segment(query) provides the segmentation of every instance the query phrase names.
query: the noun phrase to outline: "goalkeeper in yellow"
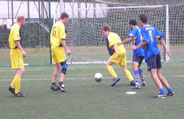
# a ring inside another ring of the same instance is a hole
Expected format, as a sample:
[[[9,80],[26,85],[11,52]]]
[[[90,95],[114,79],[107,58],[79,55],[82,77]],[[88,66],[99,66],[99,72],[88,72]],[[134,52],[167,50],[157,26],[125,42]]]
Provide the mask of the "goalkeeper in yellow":
[[[26,53],[22,47],[21,44],[21,42],[20,29],[23,25],[25,21],[24,16],[18,16],[17,19],[17,23],[14,24],[11,28],[11,30],[9,36],[9,41],[10,53],[10,57],[12,69],[15,69],[16,70],[16,74],[13,80],[10,85],[9,90],[9,91],[17,97],[24,97],[23,93],[20,92],[21,78],[21,77],[24,73],[24,64],[23,57],[26,57]]]
[[[71,52],[67,46],[65,41],[66,37],[65,24],[67,23],[69,16],[67,13],[63,12],[61,15],[60,20],[53,25],[52,30],[50,36],[50,42],[51,46],[52,58],[54,62],[55,64],[56,62],[55,70],[54,68],[53,75],[52,83],[50,87],[53,91],[60,90],[61,92],[65,92],[64,83],[63,85],[64,78],[66,74],[67,70],[66,58],[65,51],[69,56],[71,53]],[[57,76],[59,71],[60,73],[60,78],[58,86],[56,83]]]
[[[103,32],[105,37],[107,38],[107,48],[110,55],[110,57],[106,65],[109,72],[113,78],[113,82],[111,86],[115,86],[116,84],[120,79],[116,73],[115,72],[112,66],[112,64],[116,63],[119,64],[119,65],[124,73],[127,77],[130,82],[130,85],[135,85],[135,82],[131,74],[127,69],[126,64],[127,66],[126,61],[126,51],[123,45],[117,45],[117,44],[122,41],[121,40],[119,36],[118,35],[118,34],[111,32],[110,27],[109,25],[105,25],[102,29]]]

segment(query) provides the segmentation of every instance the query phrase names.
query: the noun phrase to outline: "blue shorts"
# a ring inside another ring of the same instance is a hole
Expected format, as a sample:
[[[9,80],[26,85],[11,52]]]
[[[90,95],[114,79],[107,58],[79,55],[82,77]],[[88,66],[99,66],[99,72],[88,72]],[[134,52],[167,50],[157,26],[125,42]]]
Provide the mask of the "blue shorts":
[[[132,62],[135,62],[139,63],[140,66],[144,58],[144,56],[135,56],[137,55],[133,56]]]
[[[161,69],[162,68],[161,59],[160,52],[159,54],[155,56],[151,56],[148,60],[147,63],[147,70],[150,71],[152,69]]]

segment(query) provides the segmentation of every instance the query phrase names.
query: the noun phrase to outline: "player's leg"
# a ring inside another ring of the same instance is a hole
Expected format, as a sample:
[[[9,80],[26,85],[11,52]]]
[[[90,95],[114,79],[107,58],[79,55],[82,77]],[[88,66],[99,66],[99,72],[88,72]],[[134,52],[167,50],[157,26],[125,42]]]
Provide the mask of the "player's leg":
[[[144,58],[143,56],[140,57],[139,68],[139,75],[142,82],[142,87],[145,87],[146,85],[146,83],[144,79],[143,71],[141,67],[142,62]]]
[[[139,78],[140,78],[139,75],[139,69],[138,56],[133,56],[133,58],[132,67],[134,72],[135,82],[134,89],[140,89]]]
[[[111,61],[112,59],[111,57],[106,64],[107,69],[112,77],[113,77],[113,82],[111,86],[115,86],[116,84],[120,79],[117,75],[112,66],[113,62]]]
[[[157,72],[159,78],[163,85],[167,88],[168,92],[168,94],[166,95],[170,96],[174,96],[174,91],[173,90],[163,75],[162,76],[161,69],[158,69]]]
[[[57,87],[56,81],[58,73],[61,68],[61,67],[60,63],[56,63],[56,65],[53,72],[52,85],[51,83],[50,89],[54,90],[55,91],[59,90],[58,89],[58,85]]]
[[[163,88],[162,84],[157,74],[157,67],[156,56],[153,56],[149,58],[147,63],[148,67],[148,71],[150,71],[150,76],[151,74],[152,79],[156,85],[160,92],[157,96],[154,97],[157,98],[165,98],[165,92]]]
[[[10,54],[11,64],[13,69],[16,69],[16,74],[13,80],[10,85],[9,90],[11,93],[15,94],[16,97],[24,97],[23,93],[20,92],[21,81],[21,77],[24,73],[24,67],[23,56],[20,50],[18,49],[12,49],[10,50]]]
[[[59,89],[63,92],[65,92],[64,83],[63,85],[64,79],[67,71],[68,65],[67,67],[66,61],[61,63],[60,62],[61,68],[60,75],[59,86],[58,84]]]
[[[159,78],[163,85],[167,88],[168,92],[168,94],[166,95],[170,96],[174,96],[174,92],[172,88],[171,88],[169,84],[163,75],[162,76],[161,70],[162,66],[161,63],[161,59],[160,55],[161,54],[157,55],[157,74]]]
[[[126,65],[127,67],[126,58],[126,52],[123,54],[122,55],[120,59],[119,57],[119,64],[123,72],[127,77],[130,82],[130,85],[133,86],[135,85],[135,82],[130,72],[127,68]]]
[[[130,72],[127,68],[126,66],[122,66],[121,68],[123,72],[126,76],[130,82],[130,85],[133,86],[135,85],[135,82]]]
[[[24,67],[20,69],[16,69],[16,73],[17,73],[15,77],[15,96],[20,97],[24,97],[23,92],[22,94],[20,90],[21,84],[21,78],[24,73]]]

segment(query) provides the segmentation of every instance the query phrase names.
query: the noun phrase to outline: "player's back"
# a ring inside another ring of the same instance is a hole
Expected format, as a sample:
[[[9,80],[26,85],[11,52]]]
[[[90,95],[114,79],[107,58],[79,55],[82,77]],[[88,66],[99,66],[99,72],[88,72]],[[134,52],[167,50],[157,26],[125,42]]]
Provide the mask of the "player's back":
[[[142,27],[141,32],[143,36],[143,41],[146,41],[147,43],[146,48],[145,46],[146,54],[146,59],[150,58],[149,57],[157,55],[159,52],[160,54],[160,52],[157,46],[157,39],[163,37],[163,34],[157,29],[153,26],[149,25],[145,25],[147,26]]]
[[[16,47],[15,40],[20,40],[19,29],[20,31],[20,27],[16,22],[11,28],[9,36],[9,40],[8,38],[9,42],[9,47],[13,49]]]
[[[118,53],[120,54],[121,53],[125,53],[126,51],[124,47],[124,45],[117,45],[119,43],[120,41],[121,43],[121,40],[118,34],[111,32],[108,37],[108,43],[109,41],[108,47],[114,50],[113,46],[116,45],[118,46],[117,47]]]
[[[129,34],[128,37],[129,37],[133,38],[132,42],[132,46],[133,45],[137,46],[142,43],[143,39],[141,32],[141,29],[138,27],[136,27],[133,29],[132,30]],[[144,48],[143,46],[142,48],[140,48],[136,50],[134,50],[133,55],[133,56],[137,55],[135,56],[144,56],[145,55]]]
[[[57,22],[53,25],[52,30],[50,36],[50,44],[56,46],[60,46],[61,42],[61,39],[65,39],[66,37],[65,29],[65,25],[60,21]]]

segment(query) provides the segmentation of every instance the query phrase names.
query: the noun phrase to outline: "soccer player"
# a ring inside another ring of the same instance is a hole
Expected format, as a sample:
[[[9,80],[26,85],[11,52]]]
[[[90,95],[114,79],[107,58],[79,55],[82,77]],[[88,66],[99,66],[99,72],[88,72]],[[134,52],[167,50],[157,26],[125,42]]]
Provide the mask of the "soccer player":
[[[151,76],[153,80],[158,88],[160,92],[155,98],[159,98],[161,99],[166,98],[166,94],[162,85],[162,84],[166,87],[168,91],[167,96],[174,96],[174,92],[167,81],[163,76],[161,72],[161,68],[162,68],[161,62],[160,51],[157,46],[157,39],[159,39],[165,50],[168,56],[171,56],[170,50],[168,49],[167,48],[165,42],[163,38],[164,37],[162,33],[156,28],[154,26],[150,25],[146,22],[148,22],[147,16],[145,14],[141,14],[140,17],[140,22],[143,27],[141,28],[141,32],[143,36],[143,42],[137,46],[133,46],[132,49],[135,50],[144,46],[145,46],[146,53],[145,54],[145,59],[147,63],[148,69],[148,71],[150,71]]]
[[[52,30],[50,36],[50,42],[51,46],[52,58],[53,60],[56,64],[55,68],[53,72],[53,76],[52,83],[50,88],[55,91],[59,89],[60,91],[65,92],[64,83],[63,85],[64,78],[66,74],[67,70],[66,58],[65,51],[69,56],[71,53],[71,52],[67,46],[65,40],[66,39],[65,24],[67,23],[69,16],[67,13],[63,12],[61,15],[60,20],[53,25]],[[60,78],[59,83],[60,84],[56,85],[56,81],[57,75],[60,70]]]
[[[145,52],[144,53],[144,48],[140,48],[138,49],[133,51],[133,56],[132,65],[134,73],[135,81],[136,79],[134,87],[136,89],[140,89],[139,77],[141,78],[142,82],[142,86],[145,86],[146,84],[144,80],[143,71],[140,67],[142,62],[144,58]],[[127,43],[131,41],[132,41],[132,45],[136,45],[136,46],[140,44],[142,42],[143,38],[141,34],[141,30],[140,29],[137,25],[137,24],[136,20],[133,19],[129,21],[129,25],[132,30],[131,31],[126,39],[119,43],[117,44],[119,45]]]
[[[9,88],[9,91],[17,97],[24,97],[24,94],[20,92],[21,80],[21,78],[24,73],[24,63],[23,58],[26,57],[26,53],[22,47],[21,44],[21,42],[20,29],[23,25],[25,21],[25,20],[24,16],[18,16],[17,19],[17,23],[14,24],[11,28],[11,30],[9,35],[9,39],[10,55],[12,69],[15,69],[16,70],[16,74]]]
[[[115,72],[112,66],[112,64],[116,63],[119,64],[119,65],[124,73],[128,78],[130,82],[130,85],[135,85],[134,79],[133,78],[131,74],[127,69],[126,64],[127,66],[126,61],[126,51],[123,45],[118,45],[119,42],[121,42],[121,40],[119,36],[118,35],[118,34],[111,32],[110,27],[109,25],[105,25],[102,29],[104,35],[107,39],[107,48],[110,55],[110,57],[106,65],[109,72],[113,78],[113,82],[111,86],[115,86],[116,84],[120,79]]]

